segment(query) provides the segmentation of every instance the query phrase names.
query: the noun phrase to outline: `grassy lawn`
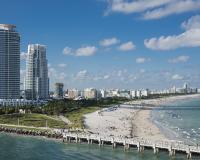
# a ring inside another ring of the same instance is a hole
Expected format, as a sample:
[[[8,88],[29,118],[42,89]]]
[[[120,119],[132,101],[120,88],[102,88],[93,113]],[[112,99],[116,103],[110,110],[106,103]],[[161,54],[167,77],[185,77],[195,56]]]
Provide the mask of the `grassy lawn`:
[[[48,116],[40,114],[12,114],[10,115],[0,115],[0,123],[3,124],[10,124],[17,125],[18,123],[18,118],[19,120],[19,125],[29,126],[40,127],[46,127],[46,120],[47,122],[48,127],[53,128],[65,128],[66,126],[64,122],[62,121],[57,120]]]
[[[82,128],[84,127],[83,120],[83,115],[94,112],[103,108],[98,107],[84,107],[86,108],[81,108],[77,110],[67,113],[65,115],[73,124],[70,126],[73,128]]]

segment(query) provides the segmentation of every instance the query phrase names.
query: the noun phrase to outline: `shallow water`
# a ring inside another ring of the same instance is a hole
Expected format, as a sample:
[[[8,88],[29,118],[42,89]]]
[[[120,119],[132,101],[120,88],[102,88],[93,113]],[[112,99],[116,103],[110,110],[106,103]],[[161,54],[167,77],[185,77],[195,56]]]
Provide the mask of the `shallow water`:
[[[159,110],[155,109],[152,113],[152,117],[153,121],[157,124],[166,135],[167,136],[173,139],[177,139],[186,143],[193,144],[193,145],[200,144],[200,99],[194,99],[190,100],[187,100],[174,102],[166,105],[162,108],[166,108],[163,110]]]

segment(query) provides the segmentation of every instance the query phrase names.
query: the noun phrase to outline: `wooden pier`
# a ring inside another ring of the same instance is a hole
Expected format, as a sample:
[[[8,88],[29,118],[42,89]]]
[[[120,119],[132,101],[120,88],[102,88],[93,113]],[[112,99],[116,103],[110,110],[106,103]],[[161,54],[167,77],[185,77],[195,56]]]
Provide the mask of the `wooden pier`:
[[[67,141],[70,142],[80,143],[81,142],[85,142],[89,144],[95,143],[100,145],[101,146],[105,144],[110,145],[112,145],[113,148],[115,148],[119,145],[120,146],[124,146],[124,150],[126,150],[134,147],[137,148],[138,152],[141,152],[145,150],[145,148],[150,148],[153,150],[154,154],[156,154],[160,151],[158,150],[165,150],[169,152],[169,156],[175,156],[176,152],[180,152],[185,153],[188,159],[192,159],[192,155],[196,155],[200,157],[200,147],[198,146],[193,146],[187,145],[182,142],[176,141],[152,141],[136,138],[131,138],[111,137],[106,137],[100,136],[93,134],[89,134],[81,133],[83,134],[69,133],[63,133],[63,142]]]

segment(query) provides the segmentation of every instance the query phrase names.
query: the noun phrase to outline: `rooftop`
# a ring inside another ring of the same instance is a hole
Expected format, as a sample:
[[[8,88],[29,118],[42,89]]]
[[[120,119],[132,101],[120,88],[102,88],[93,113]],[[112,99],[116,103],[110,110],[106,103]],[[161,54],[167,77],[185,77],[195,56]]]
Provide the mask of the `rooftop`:
[[[0,24],[0,29],[8,30],[12,30],[17,27],[15,25],[7,24]]]

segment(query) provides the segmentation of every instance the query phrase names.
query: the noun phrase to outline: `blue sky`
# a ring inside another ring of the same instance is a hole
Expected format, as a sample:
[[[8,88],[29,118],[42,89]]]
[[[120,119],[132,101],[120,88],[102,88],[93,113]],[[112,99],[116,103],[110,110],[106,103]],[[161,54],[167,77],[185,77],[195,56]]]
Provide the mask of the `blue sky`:
[[[192,86],[200,87],[200,0],[118,0],[53,0],[49,1],[45,0],[19,0],[1,0],[0,13],[0,23],[15,24],[21,36],[21,76],[22,82],[25,71],[25,58],[28,44],[33,43],[43,44],[47,46],[47,54],[49,66],[49,75],[52,90],[54,82],[63,82],[66,88],[83,88],[87,87],[104,88],[127,88],[131,89],[148,88],[166,88],[174,85],[181,86],[184,82],[188,82]]]

